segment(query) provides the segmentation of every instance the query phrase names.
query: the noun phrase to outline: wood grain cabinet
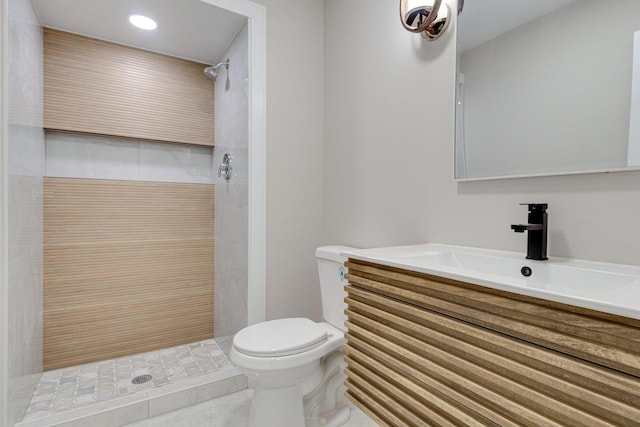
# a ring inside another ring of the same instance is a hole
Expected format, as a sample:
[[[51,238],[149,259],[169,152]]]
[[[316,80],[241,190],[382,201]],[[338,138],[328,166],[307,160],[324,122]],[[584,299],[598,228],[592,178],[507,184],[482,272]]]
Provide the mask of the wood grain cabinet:
[[[514,294],[442,278],[350,259],[346,264],[349,270],[347,292],[347,397],[381,425],[386,426],[518,426],[640,426],[640,320],[632,319]]]
[[[214,84],[203,73],[204,64],[56,30],[44,28],[44,127],[51,130],[66,131],[159,141],[210,146],[214,146]]]

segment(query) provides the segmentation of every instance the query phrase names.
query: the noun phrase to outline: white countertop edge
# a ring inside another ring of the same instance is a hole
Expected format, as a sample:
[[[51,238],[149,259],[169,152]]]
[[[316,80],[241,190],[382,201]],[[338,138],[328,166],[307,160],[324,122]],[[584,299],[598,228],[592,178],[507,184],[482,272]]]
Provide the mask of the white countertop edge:
[[[464,282],[513,293],[594,310],[602,312],[636,319],[640,320],[640,308],[627,307],[577,296],[555,293],[506,282],[503,276],[491,275],[486,273],[474,272],[465,269],[444,266],[428,267],[405,261],[400,258],[387,257],[378,252],[385,248],[373,248],[344,251],[340,254],[345,257],[427,274]],[[424,244],[433,248],[444,247],[453,247],[465,250],[463,246],[432,244]],[[480,249],[488,253],[503,254],[516,254],[513,252]],[[561,258],[553,258],[558,261],[580,264],[580,260],[573,260]],[[633,271],[640,271],[640,267],[625,265],[619,265]],[[523,266],[533,262],[522,258]],[[592,264],[611,265],[607,263],[595,262]],[[400,246],[396,248],[402,248],[410,246]]]

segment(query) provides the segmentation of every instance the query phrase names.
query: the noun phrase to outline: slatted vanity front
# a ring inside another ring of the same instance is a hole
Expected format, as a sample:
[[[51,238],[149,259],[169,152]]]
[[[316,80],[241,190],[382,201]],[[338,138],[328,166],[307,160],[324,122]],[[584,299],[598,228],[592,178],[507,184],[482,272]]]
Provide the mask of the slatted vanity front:
[[[347,397],[383,426],[511,425],[540,426],[640,426],[640,320],[632,319],[501,291],[420,273],[350,259],[346,264],[349,270],[347,292]]]

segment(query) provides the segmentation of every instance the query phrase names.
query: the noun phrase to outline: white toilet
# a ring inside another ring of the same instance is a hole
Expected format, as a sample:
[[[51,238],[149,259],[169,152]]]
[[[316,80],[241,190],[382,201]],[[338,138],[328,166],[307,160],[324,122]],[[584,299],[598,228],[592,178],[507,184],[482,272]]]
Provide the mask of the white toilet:
[[[316,251],[320,281],[324,322],[317,323],[305,318],[291,318],[275,320],[252,325],[235,334],[229,357],[236,367],[248,377],[254,389],[249,423],[249,427],[293,427],[340,426],[349,419],[350,411],[344,394],[345,366],[342,349],[344,344],[345,320],[345,270],[340,252],[351,248],[343,246],[319,247]]]

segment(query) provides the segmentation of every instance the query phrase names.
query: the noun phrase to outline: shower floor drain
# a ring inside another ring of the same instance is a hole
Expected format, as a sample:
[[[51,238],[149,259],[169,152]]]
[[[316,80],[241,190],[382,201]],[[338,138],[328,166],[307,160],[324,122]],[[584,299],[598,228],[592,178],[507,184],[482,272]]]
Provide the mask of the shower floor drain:
[[[132,384],[137,384],[135,385],[142,384],[148,382],[152,379],[152,376],[147,374],[143,374],[145,375],[140,375],[133,378],[131,381]]]

